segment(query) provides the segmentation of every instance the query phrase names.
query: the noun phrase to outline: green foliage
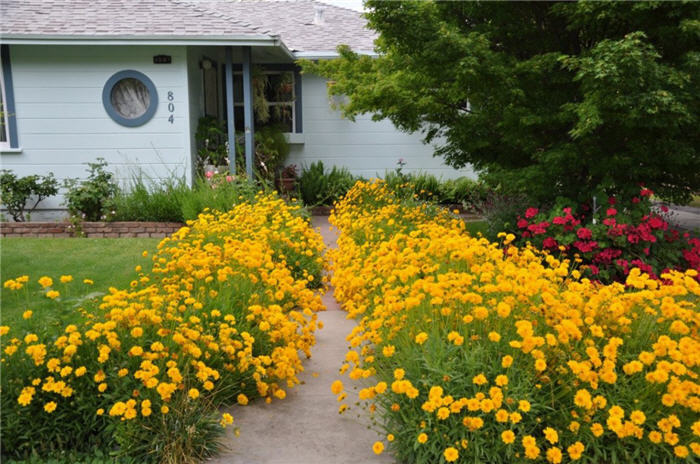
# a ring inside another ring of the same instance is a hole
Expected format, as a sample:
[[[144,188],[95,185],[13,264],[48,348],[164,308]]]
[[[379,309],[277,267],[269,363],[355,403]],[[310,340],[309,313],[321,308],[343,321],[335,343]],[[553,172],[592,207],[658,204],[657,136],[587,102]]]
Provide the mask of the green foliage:
[[[269,183],[273,182],[277,173],[281,168],[290,151],[290,147],[282,131],[282,129],[276,126],[268,126],[257,130],[255,133],[255,166],[257,175]]]
[[[381,1],[370,0],[365,3],[370,27],[378,32],[377,58],[357,55],[348,48],[339,48],[341,58],[333,61],[301,62],[305,72],[317,73],[329,79],[329,94],[349,96],[341,106],[348,117],[371,112],[375,119],[387,118],[404,131],[426,130],[426,141],[445,140],[437,152],[453,167],[472,166],[504,191],[525,193],[537,204],[551,202],[560,195],[583,201],[590,199],[593,191],[629,196],[642,184],[654,190],[659,197],[678,202],[689,201],[692,193],[700,190],[699,122],[700,100],[700,2],[528,2],[524,3],[492,2]]]
[[[404,173],[398,170],[385,173],[384,180],[391,189],[402,197],[413,197],[425,201],[430,201],[445,205],[462,205],[466,210],[475,211],[488,195],[490,190],[485,184],[466,177],[445,180],[439,179],[433,175],[426,173]]]
[[[228,164],[228,146],[226,129],[224,126],[224,122],[210,116],[206,116],[199,119],[195,138],[197,142],[197,172],[203,173],[203,166],[209,164],[219,166]]]
[[[305,205],[310,206],[316,206],[320,205],[329,206],[333,204],[345,195],[350,188],[354,185],[357,179],[351,174],[347,168],[338,168],[334,166],[330,171],[326,171],[322,161],[317,161],[308,167],[304,167],[298,181],[301,197]]]
[[[52,172],[45,176],[32,175],[19,178],[12,172],[8,170],[2,170],[0,174],[0,201],[5,207],[14,220],[18,222],[24,222],[35,209],[42,200],[58,193],[58,184]],[[27,203],[30,199],[34,200],[34,204],[27,209]],[[27,217],[24,216],[26,211]]]
[[[181,217],[185,220],[194,220],[206,209],[221,211],[229,211],[234,205],[247,201],[252,201],[260,187],[244,178],[240,178],[224,174],[217,174],[209,179],[197,179],[192,189],[185,192],[180,199]],[[263,185],[263,189],[267,188]]]
[[[182,210],[182,197],[191,191],[183,178],[157,179],[148,179],[141,173],[132,177],[126,189],[121,191],[116,195],[111,204],[115,214],[109,218],[115,221],[144,221],[167,222],[184,222]]]
[[[113,173],[106,171],[107,162],[102,158],[98,158],[96,163],[87,163],[89,167],[89,174],[87,179],[79,182],[74,179],[68,179],[64,181],[64,186],[67,190],[65,197],[66,205],[71,215],[80,217],[88,221],[96,221],[108,218],[110,202],[118,192],[118,187],[114,179]]]

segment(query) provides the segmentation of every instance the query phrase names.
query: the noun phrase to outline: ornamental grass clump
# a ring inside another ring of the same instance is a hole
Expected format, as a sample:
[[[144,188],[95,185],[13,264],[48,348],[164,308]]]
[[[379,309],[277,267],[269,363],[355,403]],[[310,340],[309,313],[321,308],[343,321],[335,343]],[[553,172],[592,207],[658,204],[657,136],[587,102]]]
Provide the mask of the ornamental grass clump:
[[[225,213],[206,211],[160,244],[148,271],[137,267],[137,275],[128,289],[111,288],[102,299],[77,309],[82,315],[81,322],[63,327],[43,327],[32,322],[39,316],[29,311],[17,326],[1,326],[3,457],[25,457],[31,454],[48,455],[57,451],[103,449],[138,458],[139,462],[195,462],[215,453],[222,428],[233,423],[231,415],[216,412],[219,406],[261,397],[268,401],[285,398],[287,389],[297,385],[304,355],[309,356],[317,324],[316,312],[323,309],[319,294],[312,289],[321,279],[323,265],[321,237],[313,231],[296,206],[289,206],[274,195],[258,195],[254,203],[242,203]],[[5,281],[5,286],[19,292],[36,290],[35,278],[21,277]],[[45,276],[39,279],[40,290],[61,305],[60,291],[53,288],[53,279]]]
[[[347,337],[351,348],[340,371],[352,379],[369,379],[357,396],[386,435],[374,452],[382,452],[384,445],[403,463],[472,462],[506,463],[527,462],[654,463],[694,461],[700,456],[700,316],[698,309],[700,290],[696,270],[666,272],[657,281],[638,269],[631,269],[625,283],[605,285],[584,278],[565,261],[530,247],[512,247],[513,235],[501,234],[498,244],[468,235],[461,220],[426,206],[397,199],[382,182],[358,183],[336,207],[330,221],[342,232],[333,257],[335,295],[358,325]],[[340,381],[331,388],[342,400],[347,395]]]

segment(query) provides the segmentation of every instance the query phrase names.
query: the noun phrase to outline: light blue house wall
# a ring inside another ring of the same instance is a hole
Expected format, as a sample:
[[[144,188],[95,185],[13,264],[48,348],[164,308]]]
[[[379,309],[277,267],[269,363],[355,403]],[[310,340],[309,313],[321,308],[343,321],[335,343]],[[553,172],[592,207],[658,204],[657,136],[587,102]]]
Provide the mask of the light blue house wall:
[[[120,181],[125,181],[135,172],[140,171],[155,179],[177,176],[191,177],[189,100],[186,48],[175,46],[52,46],[12,45],[11,58],[18,136],[21,151],[0,154],[2,168],[12,170],[20,176],[53,172],[58,179],[84,177],[87,172],[85,163],[95,161],[99,156],[105,159]],[[159,103],[155,116],[141,127],[124,127],[113,121],[106,112],[102,102],[103,85],[115,73],[127,69],[137,70],[147,75],[154,83],[158,93]],[[61,209],[62,197],[47,198],[40,206],[44,210]],[[153,64],[153,55],[172,55],[172,64]],[[173,123],[169,122],[167,92],[173,92]]]
[[[405,172],[427,172],[446,179],[462,176],[476,177],[471,169],[456,170],[444,164],[441,158],[433,158],[434,147],[423,144],[421,135],[401,132],[388,120],[373,122],[370,115],[359,115],[354,122],[344,119],[340,111],[332,108],[326,89],[326,80],[316,76],[304,75],[302,80],[303,90],[303,122],[304,132],[302,137],[295,137],[290,140],[304,143],[293,143],[288,162],[302,166],[320,160],[327,166],[346,166],[352,173],[369,178],[383,175],[386,171],[396,169],[399,157],[406,161]]]

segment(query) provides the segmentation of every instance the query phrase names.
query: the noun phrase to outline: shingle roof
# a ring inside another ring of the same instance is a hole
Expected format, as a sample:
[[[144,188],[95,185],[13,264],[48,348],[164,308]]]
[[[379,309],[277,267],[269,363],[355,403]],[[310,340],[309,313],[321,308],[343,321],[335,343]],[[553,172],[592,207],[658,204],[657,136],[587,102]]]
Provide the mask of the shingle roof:
[[[254,0],[233,1],[229,0],[200,0],[196,4],[204,8],[238,18],[271,34],[280,35],[282,40],[289,49],[295,51],[334,51],[339,44],[346,44],[355,50],[370,51],[374,49],[373,42],[377,35],[366,27],[367,22],[359,12],[310,0],[278,0],[274,1]],[[319,7],[323,9],[323,23],[314,25],[315,10]]]
[[[31,37],[36,38],[63,36],[78,39],[88,39],[173,37],[199,39],[211,37],[270,38],[281,36],[282,42],[290,49],[298,51],[333,51],[340,44],[347,44],[356,50],[373,50],[374,32],[365,28],[366,22],[358,12],[309,0],[255,1],[208,0],[200,1],[176,0],[0,0],[0,36],[7,38]],[[323,7],[323,24],[313,24],[316,6]]]
[[[0,11],[2,18],[1,32],[3,36],[28,36],[55,35],[78,36],[203,36],[239,35],[260,36],[263,32],[230,17],[204,9],[192,3],[173,0],[0,0]]]

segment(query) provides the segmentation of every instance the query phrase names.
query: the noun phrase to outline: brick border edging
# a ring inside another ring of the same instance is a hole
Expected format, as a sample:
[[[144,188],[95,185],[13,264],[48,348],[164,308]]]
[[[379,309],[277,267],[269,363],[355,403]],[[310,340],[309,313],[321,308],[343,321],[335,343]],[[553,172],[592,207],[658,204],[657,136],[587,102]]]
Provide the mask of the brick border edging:
[[[85,237],[92,238],[150,237],[155,238],[163,238],[175,232],[186,224],[181,223],[163,222],[83,222],[79,225]],[[67,222],[1,222],[0,227],[0,237],[72,237],[76,236],[73,225]]]

